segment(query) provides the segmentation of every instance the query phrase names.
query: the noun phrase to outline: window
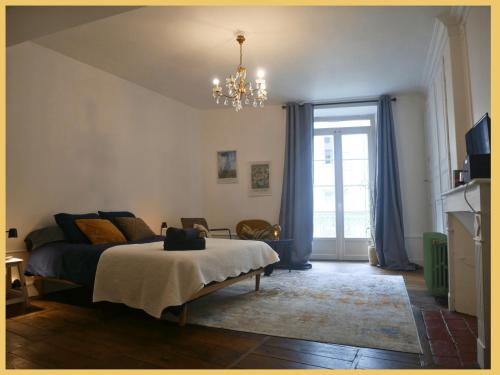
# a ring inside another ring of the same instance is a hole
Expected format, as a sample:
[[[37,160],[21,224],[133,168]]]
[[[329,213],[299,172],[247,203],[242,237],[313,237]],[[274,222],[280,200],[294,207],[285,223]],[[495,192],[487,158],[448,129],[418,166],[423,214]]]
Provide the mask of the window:
[[[372,175],[370,171],[371,161],[370,152],[371,148],[371,136],[375,119],[375,107],[371,107],[371,113],[346,116],[344,107],[343,116],[330,115],[317,117],[315,111],[314,137],[314,238],[334,238],[338,241],[348,241],[352,239],[365,239],[369,237],[371,203],[370,190],[370,183]]]

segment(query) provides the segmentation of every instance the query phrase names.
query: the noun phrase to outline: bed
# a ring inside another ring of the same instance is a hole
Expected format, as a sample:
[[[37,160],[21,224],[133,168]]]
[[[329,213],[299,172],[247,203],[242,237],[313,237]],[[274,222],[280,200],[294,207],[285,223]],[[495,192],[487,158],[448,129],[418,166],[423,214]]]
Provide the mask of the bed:
[[[104,245],[74,244],[63,242],[47,244],[32,251],[26,270],[26,274],[40,279],[55,279],[92,288],[94,302],[105,301],[125,304],[131,307],[142,309],[154,317],[161,318],[168,307],[181,306],[179,324],[184,325],[187,318],[187,308],[188,302],[221,288],[250,277],[256,277],[256,290],[259,289],[260,277],[266,266],[279,261],[278,255],[265,242],[206,238],[206,250],[194,251],[164,251],[163,246],[163,237],[157,236],[146,241],[117,245]]]

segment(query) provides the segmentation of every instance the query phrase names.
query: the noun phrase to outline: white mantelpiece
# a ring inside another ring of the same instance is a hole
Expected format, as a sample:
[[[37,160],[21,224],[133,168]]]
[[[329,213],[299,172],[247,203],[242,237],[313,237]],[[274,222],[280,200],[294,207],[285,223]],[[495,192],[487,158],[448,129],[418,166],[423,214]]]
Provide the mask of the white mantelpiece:
[[[449,309],[477,316],[478,322],[477,355],[480,368],[490,368],[490,282],[491,278],[490,269],[490,179],[476,179],[467,184],[451,190],[443,194],[443,210],[447,215],[449,278]]]

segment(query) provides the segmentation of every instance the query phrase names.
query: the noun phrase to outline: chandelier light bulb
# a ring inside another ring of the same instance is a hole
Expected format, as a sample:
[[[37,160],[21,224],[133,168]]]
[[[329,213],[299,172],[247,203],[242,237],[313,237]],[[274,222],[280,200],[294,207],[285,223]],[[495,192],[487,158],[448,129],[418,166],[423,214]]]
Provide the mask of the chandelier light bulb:
[[[214,86],[218,86],[220,82],[218,78],[214,78],[213,80],[213,84]]]
[[[258,69],[257,73],[257,77],[261,79],[265,76],[265,71],[262,69]]]

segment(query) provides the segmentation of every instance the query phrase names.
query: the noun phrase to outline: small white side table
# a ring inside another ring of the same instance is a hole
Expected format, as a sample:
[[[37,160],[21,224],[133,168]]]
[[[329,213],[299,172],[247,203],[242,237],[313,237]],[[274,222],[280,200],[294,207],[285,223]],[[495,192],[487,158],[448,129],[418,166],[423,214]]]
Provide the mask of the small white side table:
[[[6,305],[9,305],[19,303],[23,303],[24,307],[28,307],[29,303],[26,282],[23,271],[23,259],[17,258],[7,258],[6,261],[6,274],[7,278],[6,281]],[[11,271],[13,267],[17,267],[18,272],[21,283],[21,287],[18,289],[14,289],[11,287],[12,281],[12,273]]]

